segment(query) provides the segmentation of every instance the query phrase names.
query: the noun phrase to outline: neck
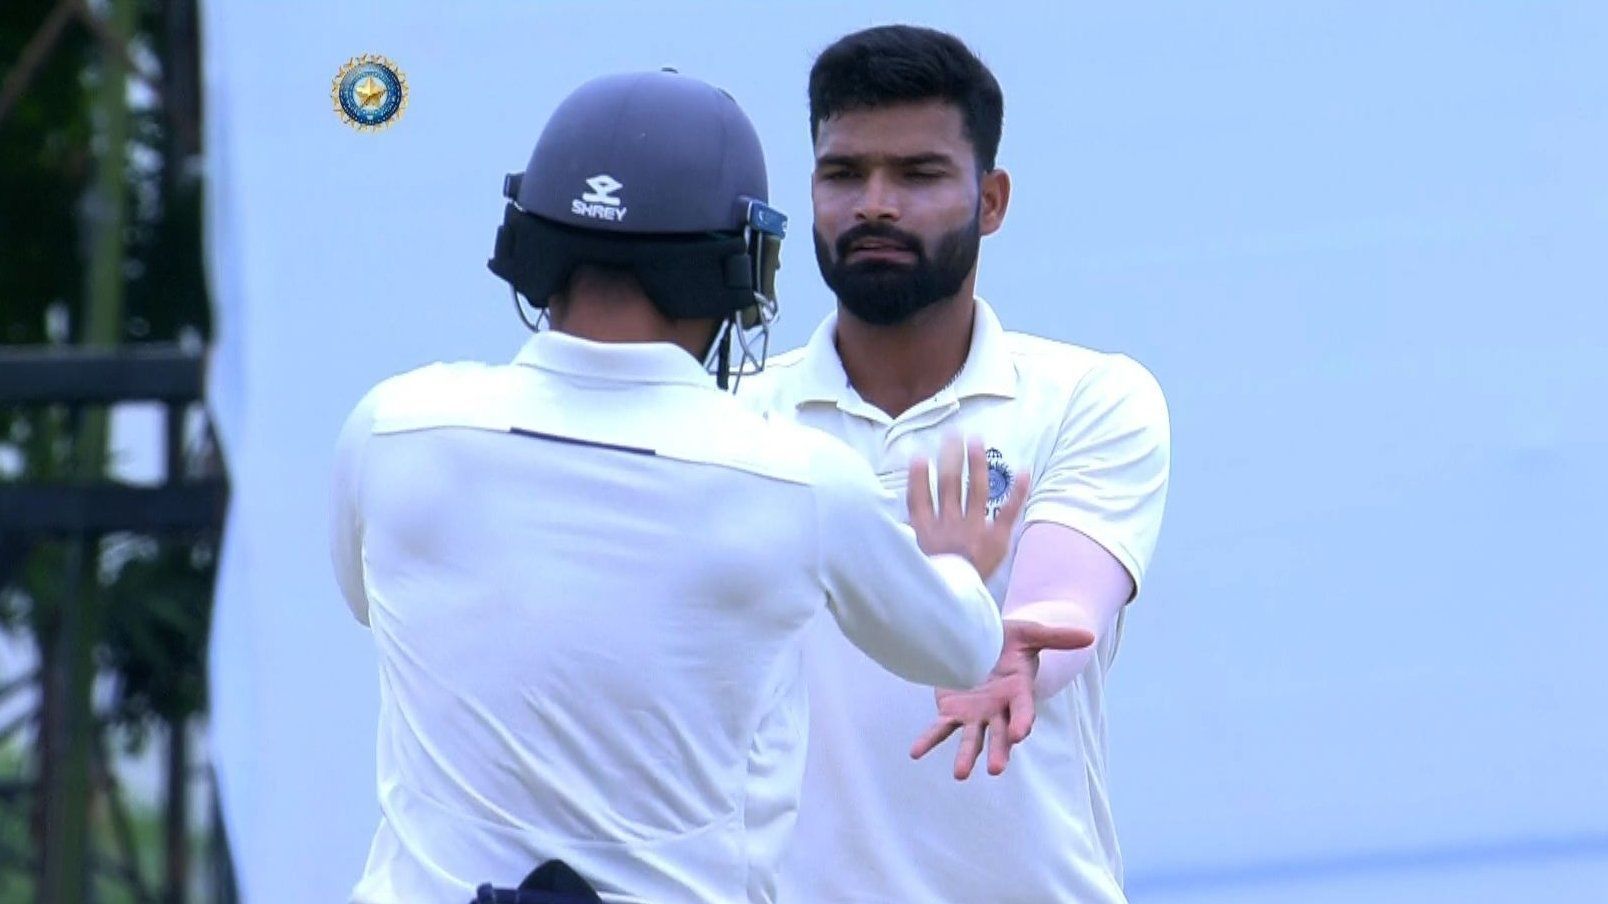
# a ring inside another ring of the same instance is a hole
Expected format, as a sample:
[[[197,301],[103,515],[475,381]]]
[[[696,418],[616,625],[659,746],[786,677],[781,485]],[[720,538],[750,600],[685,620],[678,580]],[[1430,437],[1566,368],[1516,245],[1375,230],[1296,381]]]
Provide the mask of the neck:
[[[894,418],[937,393],[955,377],[965,363],[971,342],[975,304],[969,285],[954,296],[935,303],[901,323],[885,326],[866,323],[839,306],[835,344],[849,381],[862,398]]]
[[[590,278],[589,274],[579,271],[566,293],[550,299],[549,312],[553,329],[579,338],[606,343],[646,343],[659,342],[677,345],[701,362],[709,349],[717,323],[707,319],[670,319],[640,289],[635,282]]]

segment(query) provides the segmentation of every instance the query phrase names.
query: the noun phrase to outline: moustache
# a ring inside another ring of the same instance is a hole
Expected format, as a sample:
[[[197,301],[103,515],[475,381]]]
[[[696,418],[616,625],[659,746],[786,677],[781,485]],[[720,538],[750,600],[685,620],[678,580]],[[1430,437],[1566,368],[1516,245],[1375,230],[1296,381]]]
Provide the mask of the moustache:
[[[902,250],[914,253],[919,258],[924,257],[920,239],[886,224],[878,223],[863,223],[846,230],[834,243],[837,259],[841,261],[847,256],[855,243],[869,239],[881,240]]]

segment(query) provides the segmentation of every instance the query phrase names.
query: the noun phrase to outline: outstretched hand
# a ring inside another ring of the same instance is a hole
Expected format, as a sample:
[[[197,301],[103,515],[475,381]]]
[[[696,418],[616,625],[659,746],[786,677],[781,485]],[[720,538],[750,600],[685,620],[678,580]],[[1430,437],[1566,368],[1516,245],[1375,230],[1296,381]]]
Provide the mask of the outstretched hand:
[[[1027,738],[1035,720],[1034,681],[1037,673],[1039,654],[1042,650],[1076,650],[1094,644],[1095,634],[1082,628],[1058,627],[1034,621],[1009,619],[1004,622],[1004,641],[1001,654],[985,682],[967,690],[937,689],[938,718],[914,744],[910,752],[913,759],[924,757],[958,729],[961,733],[953,774],[958,781],[969,778],[985,744],[988,748],[987,771],[992,775],[1002,774],[1008,763],[1011,748]]]
[[[931,488],[929,462],[925,457],[914,457],[909,464],[907,499],[911,523],[921,550],[928,555],[953,554],[966,558],[986,581],[1003,561],[1009,549],[1014,527],[1029,495],[1030,479],[1025,472],[1017,477],[992,519],[987,514],[989,495],[987,459],[983,444],[975,439],[966,443],[959,436],[948,436],[941,445],[938,461],[936,502]]]

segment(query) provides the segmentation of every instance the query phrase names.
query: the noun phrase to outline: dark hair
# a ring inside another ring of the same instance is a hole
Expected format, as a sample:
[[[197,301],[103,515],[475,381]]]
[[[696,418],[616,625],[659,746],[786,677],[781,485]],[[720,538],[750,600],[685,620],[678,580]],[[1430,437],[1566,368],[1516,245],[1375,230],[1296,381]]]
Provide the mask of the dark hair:
[[[960,109],[966,134],[973,144],[980,173],[994,169],[1002,129],[1003,95],[995,76],[963,42],[948,33],[916,26],[892,25],[869,28],[840,38],[819,55],[811,69],[808,86],[812,141],[817,137],[820,123],[829,117],[854,110],[937,99],[947,102]]]

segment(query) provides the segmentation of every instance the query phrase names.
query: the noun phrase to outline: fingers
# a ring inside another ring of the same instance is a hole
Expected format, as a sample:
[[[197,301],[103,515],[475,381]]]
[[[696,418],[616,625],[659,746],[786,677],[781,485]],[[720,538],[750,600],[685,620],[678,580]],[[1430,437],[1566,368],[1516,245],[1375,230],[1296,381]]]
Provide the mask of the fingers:
[[[932,724],[917,740],[911,748],[910,755],[912,759],[919,759],[934,749],[951,735],[962,723],[953,719],[939,719]]]
[[[983,741],[983,726],[976,722],[969,722],[964,725],[954,767],[954,777],[958,780],[964,780],[969,777],[976,762],[982,751]]]
[[[982,441],[974,438],[966,442],[967,481],[966,504],[965,516],[966,520],[980,526],[985,522],[987,512],[989,493],[989,473],[984,445]]]
[[[1008,763],[1011,747],[1014,742],[1008,736],[1004,719],[996,715],[988,722],[988,740],[989,752],[987,766],[988,774],[996,776],[1002,774]]]
[[[1030,684],[1013,696],[1009,708],[1007,730],[1010,745],[1022,743],[1030,733],[1036,717],[1036,710]]]
[[[925,457],[917,456],[910,461],[908,472],[907,489],[907,503],[912,525],[918,532],[931,523],[934,517],[934,512],[930,478],[929,462]]]
[[[940,517],[947,517],[952,513],[957,516],[962,513],[962,468],[965,458],[965,448],[962,440],[958,435],[950,434],[945,437],[940,448],[938,463],[938,493],[939,505],[938,510]]]
[[[1056,626],[1012,617],[1004,622],[1007,645],[1029,650],[1076,650],[1095,644],[1096,637],[1092,632],[1083,628]],[[1019,609],[1012,615],[1020,615],[1024,611]]]

